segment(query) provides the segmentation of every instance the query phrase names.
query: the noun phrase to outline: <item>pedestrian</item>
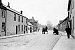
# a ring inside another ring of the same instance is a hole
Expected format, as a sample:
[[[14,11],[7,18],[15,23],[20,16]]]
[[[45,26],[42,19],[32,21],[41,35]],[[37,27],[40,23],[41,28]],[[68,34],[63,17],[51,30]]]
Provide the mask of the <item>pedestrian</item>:
[[[55,35],[58,35],[59,34],[58,29],[54,28],[53,29],[53,34],[56,33]]]
[[[48,33],[48,27],[46,25],[45,31]]]
[[[42,34],[45,34],[45,28],[42,28]]]
[[[57,36],[59,33],[57,28],[56,31]]]
[[[67,37],[70,38],[71,32],[71,28],[69,28],[68,22],[67,25],[65,29],[66,33],[67,33]]]

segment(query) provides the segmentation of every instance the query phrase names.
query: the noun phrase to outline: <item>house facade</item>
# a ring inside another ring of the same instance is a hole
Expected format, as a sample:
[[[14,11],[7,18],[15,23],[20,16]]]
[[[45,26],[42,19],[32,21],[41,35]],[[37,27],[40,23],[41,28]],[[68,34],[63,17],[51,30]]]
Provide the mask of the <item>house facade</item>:
[[[59,24],[57,26],[59,31],[63,31],[64,32],[67,25],[68,19],[70,18],[67,17],[63,20],[59,21]]]
[[[19,34],[24,34],[28,31],[27,24],[27,18],[26,17],[22,15],[22,10],[21,13],[11,8],[10,7],[9,3],[8,6],[3,5],[1,0],[0,1],[0,36],[5,36]]]
[[[33,31],[33,32],[38,31],[38,21],[35,20],[33,16],[31,20],[30,18],[29,21],[33,26],[32,25]]]
[[[71,22],[70,26],[71,24],[71,34],[75,39],[75,0],[69,0],[68,5],[68,13],[69,21]]]

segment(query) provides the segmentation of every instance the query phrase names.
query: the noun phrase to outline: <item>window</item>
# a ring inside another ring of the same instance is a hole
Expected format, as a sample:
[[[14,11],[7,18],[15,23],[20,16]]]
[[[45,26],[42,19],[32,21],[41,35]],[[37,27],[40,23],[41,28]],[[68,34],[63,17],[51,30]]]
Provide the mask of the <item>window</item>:
[[[25,29],[25,24],[24,26],[24,31]]]
[[[22,26],[22,32],[23,30],[23,24]]]
[[[19,14],[18,21],[19,23],[20,21],[20,16]]]
[[[5,31],[5,22],[2,22],[2,31]]]
[[[23,21],[23,15],[22,17],[22,23]]]
[[[28,21],[28,20],[26,17],[26,25]]]
[[[6,11],[2,9],[2,16],[4,19],[6,15],[5,14]]]
[[[16,14],[14,14],[14,21],[16,21]]]
[[[18,25],[19,29],[20,32],[20,25]]]

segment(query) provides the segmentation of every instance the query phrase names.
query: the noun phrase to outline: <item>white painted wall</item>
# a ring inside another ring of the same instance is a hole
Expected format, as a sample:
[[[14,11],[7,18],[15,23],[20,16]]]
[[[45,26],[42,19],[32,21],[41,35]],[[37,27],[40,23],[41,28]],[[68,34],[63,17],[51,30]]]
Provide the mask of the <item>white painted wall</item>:
[[[7,29],[6,27],[7,33],[7,35],[14,34],[16,34],[16,25],[17,27],[17,33],[19,34],[23,34],[24,32],[24,25],[26,25],[26,18],[23,17],[23,23],[22,20],[22,16],[20,16],[20,22],[18,22],[19,15],[17,13],[16,16],[16,21],[14,21],[14,13],[8,10],[7,11],[7,21],[6,25]],[[18,24],[19,26],[20,24],[20,32],[19,29]],[[22,29],[22,24],[23,26],[23,32]]]
[[[72,0],[71,8],[70,11],[72,23],[72,35],[75,36],[75,0]],[[74,21],[73,19],[74,16]],[[74,25],[74,26],[73,27],[73,25]]]

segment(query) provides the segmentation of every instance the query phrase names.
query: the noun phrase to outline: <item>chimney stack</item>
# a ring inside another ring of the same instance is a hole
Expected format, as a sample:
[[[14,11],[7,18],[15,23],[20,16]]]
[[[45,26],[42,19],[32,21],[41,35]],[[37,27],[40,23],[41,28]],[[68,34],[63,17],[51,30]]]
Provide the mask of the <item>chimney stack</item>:
[[[10,8],[10,3],[8,1],[8,6],[6,6]]]
[[[21,15],[23,13],[22,9],[21,11]]]
[[[0,5],[2,5],[2,0],[0,0]]]

